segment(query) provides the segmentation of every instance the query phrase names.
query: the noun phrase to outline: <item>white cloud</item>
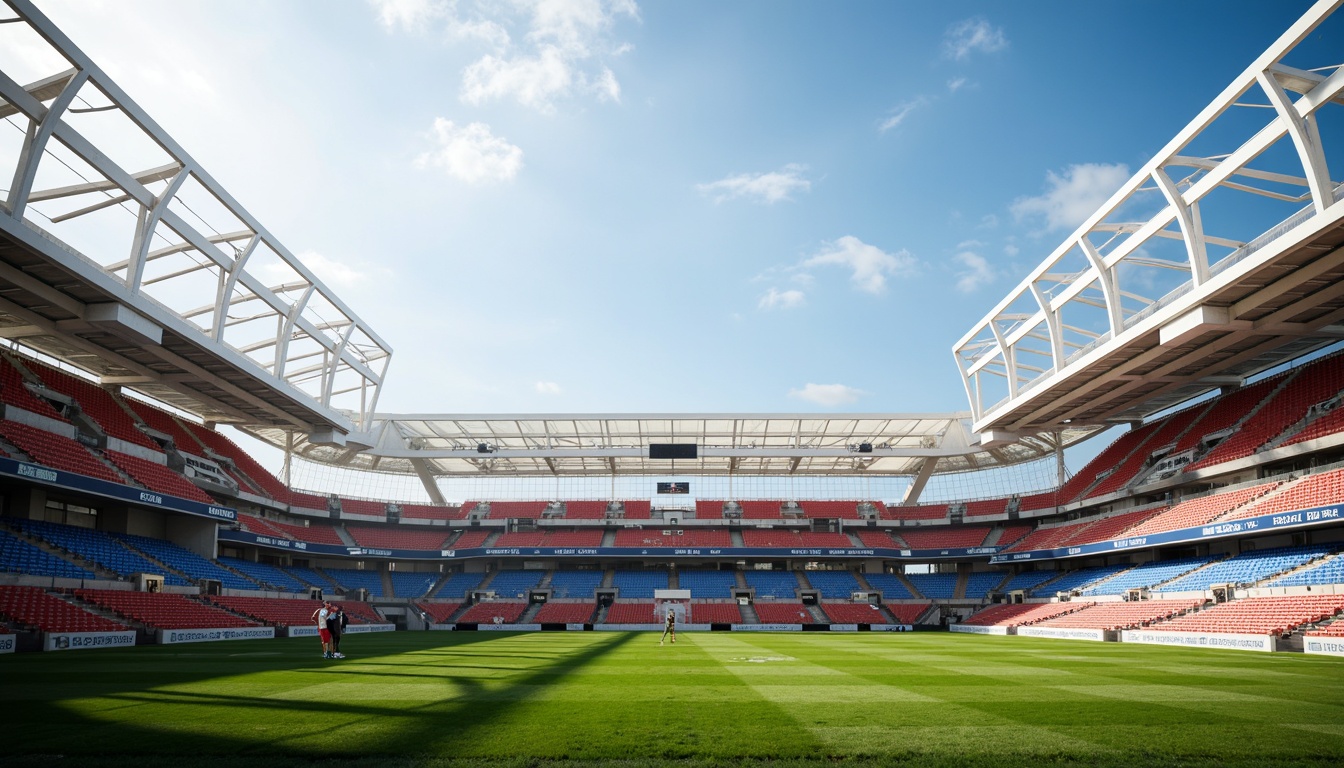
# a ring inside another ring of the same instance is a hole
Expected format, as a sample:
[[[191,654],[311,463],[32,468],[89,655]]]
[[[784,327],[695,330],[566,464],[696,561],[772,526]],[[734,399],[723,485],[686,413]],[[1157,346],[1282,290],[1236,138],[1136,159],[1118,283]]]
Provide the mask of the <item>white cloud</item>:
[[[1008,244],[1004,246],[1004,253],[1010,257],[1015,257],[1020,253],[1020,249],[1016,245],[1012,244]]]
[[[780,291],[772,287],[759,299],[758,308],[763,310],[778,309],[792,309],[802,306],[805,302],[805,294],[798,290],[790,290]]]
[[[559,395],[562,391],[558,383],[549,381],[539,381],[534,384],[534,389],[538,394],[549,395]]]
[[[611,101],[619,104],[621,91],[620,86],[613,72],[608,68],[604,67],[597,81],[592,84],[592,88],[596,93],[600,101]]]
[[[969,248],[979,245],[978,243],[965,243],[957,247],[965,249],[954,254],[953,259],[964,268],[957,273],[956,289],[963,293],[970,293],[991,282],[997,277],[997,273],[988,260]]]
[[[333,259],[315,251],[307,250],[296,254],[296,258],[329,286],[340,288],[350,288],[366,281],[372,276],[366,265],[356,266]]]
[[[963,87],[967,82],[967,77],[957,77],[947,80],[947,87],[950,93],[955,93]]]
[[[802,176],[805,166],[790,164],[777,171],[752,174],[739,174],[712,182],[697,185],[696,189],[703,195],[712,197],[716,203],[738,198],[746,198],[769,204],[789,199],[793,191],[809,191],[811,182]]]
[[[949,27],[944,37],[944,56],[959,61],[967,59],[972,53],[990,53],[999,51],[1008,47],[1008,41],[1002,29],[994,27],[983,17],[976,16],[959,22]]]
[[[884,133],[898,126],[914,111],[928,105],[928,99],[922,96],[903,103],[892,109],[889,115],[879,123],[879,132]]]
[[[803,261],[800,266],[804,268],[828,265],[842,266],[851,270],[851,281],[856,289],[867,293],[880,294],[885,291],[887,278],[914,274],[918,265],[917,260],[906,250],[888,253],[853,236],[843,236],[827,246],[823,251]]]
[[[416,167],[439,167],[453,177],[468,183],[500,181],[509,181],[516,177],[523,164],[523,151],[503,138],[492,135],[489,125],[474,123],[460,127],[445,118],[436,118],[432,136],[437,145],[434,149],[417,156]]]
[[[460,96],[463,102],[473,105],[479,105],[487,101],[512,98],[520,104],[548,114],[554,110],[552,99],[569,94],[574,78],[568,58],[556,47],[543,48],[537,57],[520,57],[508,59],[487,55],[466,68],[463,73]]]
[[[409,31],[423,31],[433,19],[443,16],[447,10],[446,4],[433,0],[368,0],[376,11],[380,22],[391,30],[399,28]]]
[[[811,402],[826,407],[836,407],[851,404],[858,401],[864,392],[858,389],[842,384],[822,384],[808,383],[801,389],[791,389],[788,396]]]
[[[1061,175],[1047,171],[1045,194],[1033,197],[1020,198],[1011,203],[1010,210],[1019,220],[1043,218],[1047,230],[1074,229],[1098,209],[1131,175],[1126,164],[1079,164],[1070,166]]]

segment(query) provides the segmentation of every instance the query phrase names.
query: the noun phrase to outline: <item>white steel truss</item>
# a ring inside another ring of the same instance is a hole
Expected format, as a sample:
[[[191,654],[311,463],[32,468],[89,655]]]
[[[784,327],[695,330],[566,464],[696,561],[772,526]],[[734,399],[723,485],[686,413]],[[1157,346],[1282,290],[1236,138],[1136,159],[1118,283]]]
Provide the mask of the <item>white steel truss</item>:
[[[25,340],[62,331],[60,322],[87,321],[92,314],[119,315],[150,344],[164,331],[171,332],[214,360],[246,372],[261,385],[261,395],[243,383],[223,395],[214,415],[251,423],[276,398],[292,400],[302,406],[269,411],[271,423],[343,433],[363,429],[374,411],[391,356],[391,348],[28,0],[2,0],[14,14],[0,20],[0,27],[24,25],[68,66],[23,84],[0,70],[0,118],[24,132],[6,191],[0,197],[0,230],[12,241],[107,299],[85,305],[73,300],[63,309],[78,317],[60,321],[1,298],[0,312],[26,319],[33,327],[13,326],[0,334]],[[128,362],[125,367],[138,374],[114,382],[155,393],[168,379]],[[82,250],[62,238],[82,225],[102,236],[103,251]],[[135,222],[109,241],[97,218],[110,212],[129,213]],[[113,122],[137,153],[95,138],[107,134],[85,129]],[[2,276],[20,284],[24,269],[11,263]],[[252,410],[226,407],[229,399],[256,405]],[[189,371],[192,354],[181,354],[176,366]],[[155,157],[153,165],[128,165],[144,157]],[[33,287],[61,300],[49,285]],[[281,283],[262,275],[284,275]]]
[[[1081,421],[1130,421],[1145,414],[1125,405],[1089,409],[1081,400],[1111,390],[1134,398],[1154,394],[1151,412],[1282,362],[1267,351],[1279,342],[1301,355],[1304,337],[1315,335],[1317,347],[1344,336],[1333,295],[1302,296],[1284,287],[1274,295],[1252,293],[1296,270],[1315,270],[1314,279],[1329,285],[1339,267],[1337,228],[1344,215],[1341,188],[1344,87],[1344,47],[1336,46],[1325,54],[1334,58],[1300,67],[1284,63],[1301,43],[1340,7],[1341,0],[1320,0],[1059,246],[953,347],[978,433],[1033,431]],[[1225,331],[1201,339],[1211,346],[1164,359],[1162,349],[1195,340],[1197,330]],[[1329,307],[1298,322],[1287,315],[1297,300]],[[1315,262],[1288,259],[1294,248],[1313,248],[1325,256]],[[1224,364],[1223,369],[1191,362],[1202,354]],[[1303,271],[1286,284],[1300,290],[1309,276]]]

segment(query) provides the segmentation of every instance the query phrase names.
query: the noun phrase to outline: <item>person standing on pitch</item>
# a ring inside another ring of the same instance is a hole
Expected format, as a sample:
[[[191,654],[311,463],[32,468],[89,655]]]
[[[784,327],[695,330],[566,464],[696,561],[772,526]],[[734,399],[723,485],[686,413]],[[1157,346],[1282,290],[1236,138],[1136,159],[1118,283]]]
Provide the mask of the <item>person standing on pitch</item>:
[[[343,631],[348,622],[343,609],[338,605],[334,605],[327,618],[326,623],[331,639],[332,658],[343,659],[344,655],[340,651],[340,642]]]
[[[669,608],[666,615],[664,632],[660,641],[660,645],[663,645],[663,640],[670,635],[672,644],[675,644],[676,640],[675,626],[676,620],[675,610]]]
[[[331,614],[331,605],[330,601],[324,601],[322,605],[314,612],[313,616],[316,620],[318,631],[322,646],[323,658],[333,658],[331,648],[331,634],[327,623],[328,619]]]

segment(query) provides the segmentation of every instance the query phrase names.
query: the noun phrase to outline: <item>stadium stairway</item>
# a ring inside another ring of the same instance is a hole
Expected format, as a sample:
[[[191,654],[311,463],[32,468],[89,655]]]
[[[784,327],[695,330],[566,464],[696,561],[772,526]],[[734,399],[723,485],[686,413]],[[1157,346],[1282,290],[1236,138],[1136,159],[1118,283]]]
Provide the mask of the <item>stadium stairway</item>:
[[[605,588],[609,589],[613,586],[615,573],[614,569],[610,568],[604,569],[603,577],[599,585],[599,588]]]
[[[604,531],[600,546],[603,547],[614,547],[615,545],[616,533],[617,529],[613,528],[608,528]]]
[[[958,576],[953,595],[954,599],[965,599],[967,587],[970,572],[968,568],[964,568],[959,570]]]
[[[739,605],[741,611],[744,623],[754,624],[758,624],[761,622],[753,604]]]
[[[806,605],[804,606],[812,620],[812,623],[819,624],[830,624],[831,620],[822,609],[820,605]]]
[[[528,624],[535,623],[535,619],[537,615],[544,606],[544,603],[530,603],[523,613],[518,619],[516,623],[523,624]]]
[[[927,599],[904,574],[899,572],[894,574],[905,587],[911,595],[919,599]]]
[[[333,527],[336,534],[347,546],[356,547],[361,546],[346,529],[343,525],[334,525]]]
[[[735,548],[741,548],[745,547],[744,539],[740,530],[735,529],[730,530],[731,546]]]
[[[380,578],[382,586],[383,594],[387,596],[392,596],[396,595],[390,572],[386,570],[380,570]],[[418,597],[418,595],[409,595],[405,597]]]

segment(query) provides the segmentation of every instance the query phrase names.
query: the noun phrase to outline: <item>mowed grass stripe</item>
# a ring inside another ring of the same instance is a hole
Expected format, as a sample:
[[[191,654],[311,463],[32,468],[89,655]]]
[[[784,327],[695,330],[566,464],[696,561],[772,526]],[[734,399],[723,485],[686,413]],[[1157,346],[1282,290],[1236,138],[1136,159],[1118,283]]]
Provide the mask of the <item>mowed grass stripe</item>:
[[[402,633],[346,639],[347,661],[323,661],[311,640],[276,640],[0,657],[0,693],[10,704],[8,756],[95,756],[120,755],[165,763],[189,758],[193,768],[244,760],[280,765],[317,756],[380,759],[402,756],[417,764],[493,764],[516,759],[637,766],[689,760],[898,761],[914,764],[1038,764],[1043,761],[1102,765],[1163,764],[1175,760],[1228,764],[1334,765],[1344,754],[1344,659],[948,634],[683,633],[677,645],[657,646],[657,633]]]

